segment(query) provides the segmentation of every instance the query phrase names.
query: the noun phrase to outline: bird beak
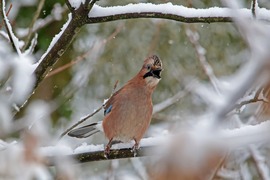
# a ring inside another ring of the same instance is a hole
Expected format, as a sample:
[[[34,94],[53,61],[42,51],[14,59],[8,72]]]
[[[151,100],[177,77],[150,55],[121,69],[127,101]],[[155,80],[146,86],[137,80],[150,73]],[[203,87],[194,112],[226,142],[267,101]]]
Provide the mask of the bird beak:
[[[152,70],[153,77],[160,79],[161,78],[161,74],[162,68],[160,67],[157,68]]]

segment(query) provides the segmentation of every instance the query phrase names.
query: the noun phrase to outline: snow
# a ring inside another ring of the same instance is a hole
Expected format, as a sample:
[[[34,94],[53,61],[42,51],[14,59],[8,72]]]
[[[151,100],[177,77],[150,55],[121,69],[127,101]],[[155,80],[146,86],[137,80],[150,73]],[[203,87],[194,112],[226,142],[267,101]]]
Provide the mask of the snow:
[[[65,145],[55,145],[57,146],[52,146],[42,147],[39,149],[41,154],[45,156],[60,156],[73,154],[73,150],[69,146]]]
[[[270,137],[270,121],[267,121],[256,125],[252,125],[244,126],[240,128],[229,130],[223,130],[219,132],[214,132],[207,134],[201,134],[196,131],[188,131],[185,133],[181,133],[180,136],[165,135],[158,137],[150,137],[142,139],[140,143],[140,147],[159,146],[158,150],[162,150],[162,149],[170,146],[166,143],[171,143],[171,142],[175,143],[179,137],[184,137],[182,138],[188,137],[187,134],[192,140],[188,142],[191,143],[197,142],[206,143],[213,142],[225,148],[235,149],[250,146],[251,144],[260,143],[265,141],[269,141]],[[73,150],[72,148],[67,145],[60,144],[55,146],[42,147],[40,150],[41,154],[45,156],[56,156],[71,155],[91,152],[102,151],[104,150],[104,144],[93,145],[93,144],[82,143],[81,145],[77,147]],[[111,149],[117,149],[130,148],[134,146],[134,141],[130,141],[129,143],[124,143],[114,144]]]
[[[97,17],[115,15],[119,14],[132,13],[140,13],[153,12],[165,14],[172,14],[180,16],[191,17],[213,17],[224,16],[224,17],[228,16],[232,16],[231,10],[228,8],[213,7],[206,9],[201,9],[189,8],[179,5],[173,5],[171,2],[164,4],[138,3],[139,4],[130,4],[123,6],[103,7],[96,5],[95,4],[89,14],[89,17]],[[245,9],[241,9],[242,14],[247,16],[251,16],[250,11],[251,10]],[[266,13],[270,15],[269,11]]]
[[[14,75],[12,83],[12,97],[15,103],[23,103],[28,95],[32,90],[32,87],[34,83],[34,77],[32,73],[33,73],[35,66],[32,65],[33,61],[33,60],[30,56],[26,56],[21,54],[22,55],[18,57],[14,57],[13,66],[15,70],[14,73]]]
[[[55,36],[52,40],[48,48],[47,47],[47,51],[41,56],[39,63],[43,60],[48,53],[54,46],[55,44],[62,35],[70,22],[72,18],[72,14],[70,12],[68,15],[68,19],[66,23],[65,23],[61,29],[61,31],[56,35]]]
[[[10,35],[12,39],[16,50],[19,56],[21,56],[21,52],[20,47],[22,45],[18,38],[15,35],[12,30],[12,27],[6,15],[6,13],[3,13],[4,17],[4,21],[6,22],[7,28],[10,33]],[[5,9],[5,1],[2,1],[3,5],[2,3],[2,11],[5,12],[6,12]]]
[[[247,125],[240,128],[235,129],[231,130],[223,130],[219,133],[218,137],[221,137],[223,139],[222,143],[226,143],[226,145],[232,148],[237,148],[260,142],[269,141],[270,137],[270,121],[266,121],[256,125]]]
[[[174,5],[169,2],[168,3],[162,4],[143,3],[133,4],[129,4],[124,6],[102,7],[95,4],[89,14],[89,18],[101,17],[106,16],[110,16],[129,13],[147,13],[152,12],[164,14],[171,14],[188,18],[197,17],[233,17],[237,14],[233,10],[229,8],[211,7],[206,9],[200,9],[190,8],[179,5]],[[261,19],[270,19],[270,11],[264,8],[256,7],[256,18]],[[251,18],[252,16],[251,10],[243,8],[238,11],[237,15],[241,15],[241,17],[246,17]],[[76,5],[72,6],[78,8],[80,1],[76,2],[71,1]]]
[[[88,152],[103,151],[104,149],[104,145],[91,145],[93,144],[88,145],[85,143],[84,142],[81,146],[77,147],[74,151],[75,154],[78,154]]]
[[[75,10],[79,8],[81,4],[85,4],[85,0],[69,0],[69,2],[71,5]]]

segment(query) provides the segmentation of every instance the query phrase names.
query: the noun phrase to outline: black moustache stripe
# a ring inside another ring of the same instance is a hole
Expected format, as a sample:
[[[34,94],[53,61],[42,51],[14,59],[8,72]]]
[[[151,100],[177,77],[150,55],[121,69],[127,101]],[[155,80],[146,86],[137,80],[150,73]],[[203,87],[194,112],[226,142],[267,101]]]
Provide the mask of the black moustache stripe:
[[[153,73],[150,71],[146,73],[143,77],[145,79],[147,77],[153,76]]]

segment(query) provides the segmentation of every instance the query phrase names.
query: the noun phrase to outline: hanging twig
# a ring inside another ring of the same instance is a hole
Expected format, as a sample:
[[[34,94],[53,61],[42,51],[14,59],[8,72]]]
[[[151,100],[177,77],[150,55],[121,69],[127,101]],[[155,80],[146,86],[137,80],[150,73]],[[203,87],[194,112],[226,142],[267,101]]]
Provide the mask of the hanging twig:
[[[46,78],[50,77],[71,67],[79,62],[83,60],[90,54],[98,49],[99,49],[107,44],[107,42],[111,41],[123,28],[125,26],[122,24],[120,24],[112,34],[107,38],[102,41],[98,42],[97,47],[96,49],[94,44],[94,48],[91,49],[87,51],[81,55],[79,56],[74,60],[70,61],[70,63],[64,65],[58,68],[51,71],[46,77]]]
[[[251,154],[252,159],[254,162],[258,173],[261,180],[269,180],[270,178],[269,170],[265,161],[265,159],[261,154],[257,148],[253,145],[250,145],[249,149]]]
[[[12,7],[12,3],[11,3],[8,10],[6,14],[6,16],[8,16],[10,11]],[[0,29],[1,29],[3,25],[3,20],[0,25]]]
[[[199,37],[200,39],[199,33],[192,29],[191,26],[186,25],[186,34],[190,42],[194,48],[199,61],[202,68],[204,72],[209,79],[213,87],[218,94],[220,94],[219,85],[218,87],[219,82],[214,73],[213,69],[209,63],[208,63],[206,58],[205,55],[206,51],[201,45],[199,42]]]
[[[24,51],[25,51],[29,44],[33,35],[33,29],[34,25],[37,20],[44,5],[45,0],[43,0],[39,1],[39,2],[36,13],[35,13],[31,23],[29,26],[28,34],[26,38],[25,43],[22,49]]]
[[[236,105],[235,109],[241,109],[242,106],[249,104],[258,102],[269,103],[267,99],[263,98],[261,98],[259,97],[261,93],[263,90],[262,86],[261,88],[258,89],[255,94],[253,98],[248,100],[241,101],[240,103]]]
[[[258,6],[257,1],[258,0],[252,0],[252,4],[251,9],[253,17],[254,18],[256,18],[256,7]]]
[[[11,43],[13,48],[18,54],[19,55],[21,55],[21,51],[19,47],[19,41],[12,31],[12,28],[7,17],[5,13],[5,0],[1,0],[1,4],[0,2],[1,8],[0,6],[1,10],[0,15],[2,16],[7,32]]]
[[[106,105],[107,101],[105,101],[101,106],[92,113],[89,114],[83,117],[76,123],[67,129],[60,135],[59,139],[60,139],[64,136],[70,131],[74,128],[77,127],[77,126],[85,121],[96,114],[97,113]],[[113,95],[117,86],[119,81],[118,82],[118,79],[114,85],[112,92],[109,98],[107,99],[110,99]]]

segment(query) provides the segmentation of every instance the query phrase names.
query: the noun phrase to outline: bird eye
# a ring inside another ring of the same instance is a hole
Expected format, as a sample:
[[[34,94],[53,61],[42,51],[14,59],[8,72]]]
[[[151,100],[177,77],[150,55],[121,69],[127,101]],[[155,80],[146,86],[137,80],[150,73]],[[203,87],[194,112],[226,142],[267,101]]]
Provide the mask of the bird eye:
[[[149,64],[146,66],[147,70],[150,70],[151,69],[151,65]]]

